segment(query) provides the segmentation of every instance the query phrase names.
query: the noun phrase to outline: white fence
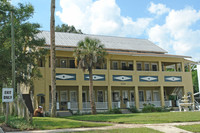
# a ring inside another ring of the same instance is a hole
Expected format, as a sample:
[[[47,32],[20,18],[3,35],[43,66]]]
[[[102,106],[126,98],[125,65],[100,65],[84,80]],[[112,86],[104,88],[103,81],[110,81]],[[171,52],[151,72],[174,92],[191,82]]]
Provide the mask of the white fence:
[[[169,101],[165,101],[165,106],[168,107],[172,107],[172,101],[170,99]]]
[[[156,107],[161,107],[161,101],[140,101],[139,104],[139,108],[144,108],[144,104],[148,104],[146,105],[151,104],[152,104]]]
[[[116,108],[120,108],[120,102],[112,102],[112,109]]]

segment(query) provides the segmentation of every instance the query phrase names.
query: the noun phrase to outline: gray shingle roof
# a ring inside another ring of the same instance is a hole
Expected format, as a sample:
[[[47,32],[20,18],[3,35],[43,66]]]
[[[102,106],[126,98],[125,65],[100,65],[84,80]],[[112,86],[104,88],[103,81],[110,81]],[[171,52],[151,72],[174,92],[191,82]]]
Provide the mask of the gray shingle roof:
[[[164,50],[158,46],[154,44],[148,40],[144,39],[139,39],[120,37],[105,36],[97,35],[79,34],[68,33],[60,32],[56,32],[55,35],[55,44],[61,46],[73,46],[75,47],[80,40],[84,40],[85,37],[95,38],[100,40],[105,46],[106,49],[115,49],[136,51],[151,52],[162,53],[166,53],[168,52]],[[43,31],[35,36],[41,38],[45,38],[47,46],[48,45],[50,45],[50,32],[46,31]]]

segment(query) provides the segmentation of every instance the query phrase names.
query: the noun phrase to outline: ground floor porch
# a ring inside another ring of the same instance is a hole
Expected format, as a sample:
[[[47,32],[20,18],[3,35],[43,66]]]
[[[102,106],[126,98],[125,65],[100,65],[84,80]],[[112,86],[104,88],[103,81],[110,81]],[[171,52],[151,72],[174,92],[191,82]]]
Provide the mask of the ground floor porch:
[[[177,100],[178,101],[184,94],[184,87],[167,87],[159,86],[145,87],[141,86],[127,87],[123,87],[111,86],[113,87],[105,86],[94,86],[94,93],[96,109],[99,110],[106,110],[116,108],[122,108],[120,109],[130,108],[134,106],[139,109],[143,108],[145,104],[152,104],[156,107],[173,107],[178,106]],[[90,104],[89,91],[89,87],[87,86],[57,86],[56,95],[56,101],[57,105],[56,106],[57,110],[62,111],[69,110],[78,111],[76,110],[82,111],[86,111],[91,110]],[[51,109],[51,92],[49,88],[49,95],[47,95],[43,96],[43,98],[39,96],[37,99],[38,99],[38,105],[41,105],[47,108],[44,109],[48,110]],[[40,103],[43,101],[40,99],[44,99],[47,98],[48,96],[48,101],[43,100],[46,102]]]

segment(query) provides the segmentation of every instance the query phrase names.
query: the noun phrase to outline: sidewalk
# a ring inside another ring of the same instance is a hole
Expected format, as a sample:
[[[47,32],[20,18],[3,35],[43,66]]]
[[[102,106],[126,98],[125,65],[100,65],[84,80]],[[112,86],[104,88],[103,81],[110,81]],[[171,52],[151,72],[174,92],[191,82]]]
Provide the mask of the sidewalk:
[[[180,129],[174,126],[183,125],[187,125],[200,124],[200,122],[183,122],[181,123],[169,123],[153,124],[115,124],[111,126],[101,127],[85,128],[79,128],[63,129],[47,130],[38,130],[30,131],[14,132],[16,133],[51,133],[68,132],[88,131],[97,130],[108,130],[112,129],[127,128],[138,128],[143,127],[152,128],[152,129],[160,131],[166,133],[193,133],[182,129]],[[13,132],[9,132],[12,133],[14,133]],[[7,133],[9,133],[8,131]]]

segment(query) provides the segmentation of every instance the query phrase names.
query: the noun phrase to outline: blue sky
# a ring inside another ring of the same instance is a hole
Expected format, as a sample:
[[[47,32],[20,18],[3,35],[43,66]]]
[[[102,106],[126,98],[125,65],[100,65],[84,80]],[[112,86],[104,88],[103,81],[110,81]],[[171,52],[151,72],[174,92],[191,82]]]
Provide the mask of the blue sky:
[[[73,25],[77,28],[82,30],[85,34],[92,34],[105,35],[127,37],[148,39],[149,40],[166,50],[171,54],[185,55],[192,56],[194,61],[200,60],[200,7],[199,0],[56,0],[56,25],[65,23],[66,24]],[[35,13],[33,17],[30,21],[39,23],[42,27],[41,30],[50,31],[50,0],[12,0],[12,4],[16,5],[18,2],[27,3],[31,3],[35,9]]]

